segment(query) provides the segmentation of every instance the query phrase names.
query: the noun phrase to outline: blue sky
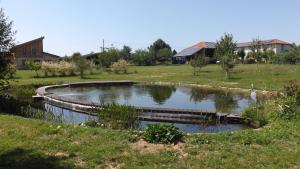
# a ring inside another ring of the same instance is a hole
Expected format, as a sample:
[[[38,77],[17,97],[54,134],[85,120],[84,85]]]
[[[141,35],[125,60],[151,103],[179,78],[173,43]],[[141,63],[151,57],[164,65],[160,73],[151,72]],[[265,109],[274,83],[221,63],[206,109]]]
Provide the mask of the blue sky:
[[[178,51],[186,47],[203,40],[208,41],[215,41],[225,32],[232,33],[237,41],[250,41],[257,36],[263,39],[277,38],[291,42],[300,43],[300,0],[202,0],[0,0],[0,5],[4,10],[7,16],[14,21],[14,27],[18,32],[16,36],[17,41],[22,42],[30,40],[41,36],[45,36],[44,43],[44,50],[59,55],[71,54],[78,51],[84,54],[94,51],[99,51],[103,38],[107,46],[122,47],[125,43],[134,49],[145,48],[158,38],[162,38],[174,48]]]

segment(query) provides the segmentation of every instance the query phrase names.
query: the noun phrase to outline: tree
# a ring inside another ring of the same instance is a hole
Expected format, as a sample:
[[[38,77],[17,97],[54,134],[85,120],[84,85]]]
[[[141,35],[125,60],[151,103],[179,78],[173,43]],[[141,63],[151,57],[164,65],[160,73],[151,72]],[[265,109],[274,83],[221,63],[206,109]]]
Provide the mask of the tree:
[[[157,57],[157,61],[159,61],[161,63],[165,63],[166,61],[170,61],[172,56],[172,52],[171,49],[167,48],[162,48],[164,49],[160,49],[158,52]]]
[[[111,48],[99,54],[98,59],[100,61],[98,61],[102,67],[110,68],[109,67],[113,64],[111,63],[117,62],[120,58],[120,52],[119,50],[114,48]]]
[[[236,46],[236,42],[234,42],[233,35],[225,33],[221,38],[216,44],[215,54],[216,56],[219,60],[222,68],[225,72],[225,80],[228,80],[230,77],[230,71],[234,68],[235,64],[236,54],[235,55]]]
[[[138,50],[137,49],[133,55],[133,62],[137,65],[143,65],[148,66],[153,65],[155,64],[155,60],[153,52],[147,50],[139,49]]]
[[[5,86],[8,85],[8,80],[6,79],[10,78],[12,71],[11,73],[14,56],[9,52],[9,50],[14,44],[14,37],[16,33],[17,32],[12,29],[13,22],[9,20],[9,18],[5,16],[5,15],[2,8],[0,10],[0,91],[2,91]]]
[[[80,53],[78,51],[76,54],[75,52],[72,56],[72,59],[80,73],[80,77],[83,78],[84,76],[84,71],[89,68],[90,65],[86,59],[82,57]]]
[[[120,52],[120,57],[125,60],[127,61],[131,60],[131,53],[132,49],[128,46],[124,45],[122,50]]]
[[[39,77],[38,71],[40,70],[42,65],[40,64],[42,63],[31,61],[33,60],[29,60],[25,62],[25,64],[30,70],[34,70],[36,74],[36,77]]]
[[[12,29],[13,23],[13,22],[9,20],[9,18],[5,16],[3,9],[1,7],[0,12],[0,52],[8,52],[11,47],[14,46],[14,41],[15,41],[14,37],[16,33],[17,32]]]
[[[177,51],[174,49],[172,53],[173,56],[177,54]]]
[[[194,76],[198,75],[199,71],[200,73],[201,68],[207,65],[209,60],[209,58],[202,56],[197,56],[196,58],[190,61],[190,65],[194,68],[193,75],[194,73]]]
[[[155,55],[154,56],[155,60],[157,60],[159,51],[162,49],[167,48],[171,50],[171,49],[170,45],[166,43],[166,42],[161,39],[156,40],[149,48],[148,48],[151,53]]]

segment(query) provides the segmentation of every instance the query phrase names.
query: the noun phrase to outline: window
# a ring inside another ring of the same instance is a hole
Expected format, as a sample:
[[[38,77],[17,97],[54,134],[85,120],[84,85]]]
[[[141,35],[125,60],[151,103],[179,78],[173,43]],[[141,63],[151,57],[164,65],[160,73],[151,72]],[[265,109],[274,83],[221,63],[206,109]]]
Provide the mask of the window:
[[[36,56],[37,52],[36,48],[32,48],[32,55],[33,57]]]

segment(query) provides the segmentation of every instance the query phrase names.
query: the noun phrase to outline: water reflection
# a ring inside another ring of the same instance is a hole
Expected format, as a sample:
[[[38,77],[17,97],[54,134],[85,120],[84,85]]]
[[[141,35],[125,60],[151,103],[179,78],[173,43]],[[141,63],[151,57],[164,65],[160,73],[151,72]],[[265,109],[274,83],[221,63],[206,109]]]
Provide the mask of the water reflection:
[[[172,108],[183,109],[192,109],[222,112],[227,113],[240,113],[253,102],[249,94],[240,94],[217,90],[209,90],[196,87],[180,86],[152,85],[149,85],[137,84],[139,85],[123,86],[113,86],[91,87],[86,87],[62,88],[54,89],[49,91],[68,98],[98,103],[115,103],[146,107]],[[257,98],[258,102],[261,98]]]
[[[151,86],[146,86],[145,88],[148,92],[149,94],[157,104],[161,105],[165,103],[166,99],[167,101],[171,96],[173,92],[176,92],[176,88],[173,86],[160,86],[155,85]]]

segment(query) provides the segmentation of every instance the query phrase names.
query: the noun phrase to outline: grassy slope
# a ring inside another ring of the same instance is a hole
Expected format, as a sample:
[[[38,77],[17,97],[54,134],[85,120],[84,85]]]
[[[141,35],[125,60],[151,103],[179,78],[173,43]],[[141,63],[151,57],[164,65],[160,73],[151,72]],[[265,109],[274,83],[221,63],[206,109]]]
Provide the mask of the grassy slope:
[[[104,72],[97,72],[93,75],[87,75],[86,79],[81,79],[77,76],[71,77],[62,77],[40,78],[31,78],[36,74],[32,71],[18,71],[15,79],[12,83],[17,85],[28,84],[45,84],[64,83],[82,81],[90,81],[113,80],[126,80],[149,81],[179,82],[188,83],[208,84],[214,86],[239,87],[244,88],[250,88],[252,83],[258,88],[267,90],[280,89],[287,80],[292,79],[300,79],[300,65],[248,65],[239,65],[235,68],[230,81],[224,81],[223,78],[224,75],[219,65],[210,65],[204,68],[199,76],[196,77],[192,75],[193,70],[191,66],[187,65],[158,66],[134,66],[130,67],[129,74],[122,75]],[[133,73],[136,69],[137,73]]]
[[[297,121],[286,124],[273,123],[271,128],[266,128],[259,131],[248,130],[232,133],[197,135],[187,136],[186,143],[182,149],[175,149],[170,146],[166,146],[155,152],[149,153],[139,149],[131,148],[129,140],[130,136],[129,132],[108,130],[108,129],[95,128],[72,126],[63,126],[57,130],[57,125],[52,125],[46,122],[13,116],[4,115],[0,115],[0,167],[7,168],[12,167],[23,168],[26,166],[30,168],[104,168],[114,166],[125,168],[229,168],[296,168],[300,167],[300,125]]]

